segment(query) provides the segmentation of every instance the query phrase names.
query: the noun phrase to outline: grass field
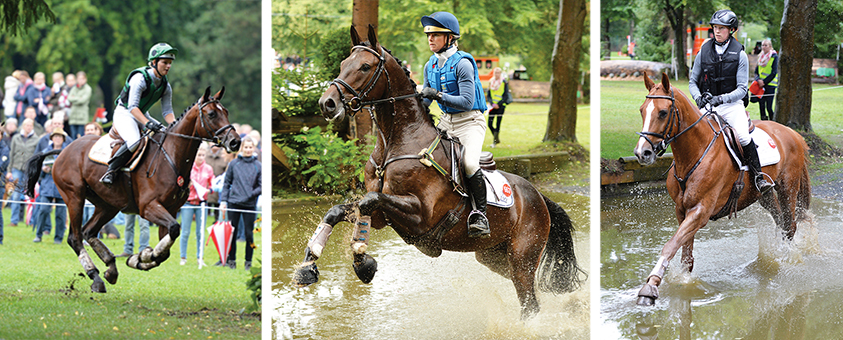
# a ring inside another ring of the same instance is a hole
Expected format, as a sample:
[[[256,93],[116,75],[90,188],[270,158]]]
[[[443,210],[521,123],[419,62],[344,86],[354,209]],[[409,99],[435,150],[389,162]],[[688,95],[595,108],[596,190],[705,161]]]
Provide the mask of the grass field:
[[[642,81],[601,81],[601,108],[600,112],[601,132],[601,146],[600,153],[602,158],[615,159],[626,156],[632,156],[632,150],[639,137],[634,133],[640,131],[642,123],[639,108],[644,101],[647,92]],[[843,120],[841,114],[843,107],[839,100],[843,94],[843,88],[822,84],[815,84],[813,88],[811,123],[815,133],[828,142],[838,145],[843,140],[838,136],[843,135]],[[758,104],[750,104],[747,109],[753,119],[760,119]],[[688,81],[680,81],[671,83],[688,95]]]
[[[34,231],[20,222],[16,228],[8,225],[10,214],[9,208],[3,210],[5,225],[5,239],[0,249],[0,339],[45,339],[59,337],[94,339],[260,339],[260,315],[239,313],[251,301],[245,284],[251,275],[243,269],[243,250],[246,243],[238,243],[238,266],[236,270],[211,266],[198,270],[195,255],[195,234],[191,235],[188,251],[188,263],[183,266],[179,265],[179,239],[171,249],[171,256],[163,265],[148,272],[127,268],[124,258],[117,258],[119,277],[116,285],[106,284],[107,294],[90,293],[91,280],[86,277],[76,256],[67,243],[53,244],[53,235],[45,235],[42,243],[33,243]],[[219,259],[212,241],[205,250],[205,262],[212,265]],[[114,253],[122,253],[123,240],[103,240]],[[256,245],[255,260],[260,259],[261,233],[255,232]],[[95,264],[103,274],[106,267],[88,247]],[[158,228],[152,226],[150,244],[156,245]],[[118,227],[122,234],[123,225]]]

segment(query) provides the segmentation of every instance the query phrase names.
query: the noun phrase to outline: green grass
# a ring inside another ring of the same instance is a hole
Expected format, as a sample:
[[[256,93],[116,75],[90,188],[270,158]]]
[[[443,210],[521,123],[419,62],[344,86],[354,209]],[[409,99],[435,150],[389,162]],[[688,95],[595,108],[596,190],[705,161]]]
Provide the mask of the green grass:
[[[634,132],[640,132],[642,121],[639,109],[647,92],[642,81],[601,81],[601,149],[600,153],[602,158],[615,159],[626,156],[633,156],[632,151],[638,139]],[[843,121],[840,113],[843,108],[840,103],[840,99],[843,94],[843,88],[830,88],[833,86],[822,84],[814,84],[813,89],[811,121],[815,133],[825,140],[838,145],[843,139]],[[747,109],[753,119],[759,119],[760,114],[757,104],[750,104]],[[679,81],[671,83],[688,95],[688,81]]]
[[[179,239],[171,249],[171,256],[164,264],[147,272],[127,268],[124,258],[117,258],[119,277],[116,285],[106,284],[107,294],[90,293],[91,279],[80,276],[83,271],[78,259],[67,243],[53,244],[53,234],[45,235],[42,243],[33,243],[34,231],[20,222],[16,228],[8,225],[10,210],[4,208],[5,234],[4,244],[0,246],[0,272],[3,276],[0,280],[0,339],[46,339],[54,337],[66,337],[96,339],[221,339],[260,338],[261,328],[260,316],[238,313],[251,302],[245,283],[251,277],[243,268],[243,243],[238,243],[238,269],[234,270],[211,266],[198,270],[195,258],[195,233],[190,236],[187,265],[179,265]],[[212,265],[219,259],[212,241],[205,249],[205,262]],[[123,240],[103,240],[114,253],[122,252]],[[88,246],[95,265],[103,272],[107,269]],[[255,233],[255,241],[257,245],[255,260],[260,258],[261,233]],[[158,227],[151,227],[151,247],[157,243]]]
[[[501,125],[500,139],[501,143],[494,148],[490,147],[493,139],[491,131],[487,129],[483,150],[492,152],[495,157],[500,157],[536,153],[535,149],[542,145],[542,140],[546,132],[549,103],[512,103],[507,106]],[[578,143],[586,149],[590,149],[590,105],[579,105],[577,112],[577,124],[576,133]],[[433,115],[437,117],[441,114],[438,105],[432,104],[430,108]],[[483,118],[488,123],[488,114]]]

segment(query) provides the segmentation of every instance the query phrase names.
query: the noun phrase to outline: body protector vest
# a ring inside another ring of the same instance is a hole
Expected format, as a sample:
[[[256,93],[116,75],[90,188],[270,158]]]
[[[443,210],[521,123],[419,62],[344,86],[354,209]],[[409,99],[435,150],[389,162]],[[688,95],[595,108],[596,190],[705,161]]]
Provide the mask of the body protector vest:
[[[777,54],[773,54],[768,61],[766,66],[758,65],[758,69],[759,75],[762,80],[769,76],[772,72],[773,62],[774,64],[774,59],[778,58]],[[778,71],[773,80],[765,84],[765,86],[777,87],[778,81]]]
[[[138,106],[141,112],[145,113],[151,108],[153,104],[160,100],[167,87],[168,81],[167,76],[165,75],[160,85],[156,87],[149,72],[154,72],[152,68],[148,66],[144,66],[133,70],[128,76],[119,96],[115,101],[115,106],[119,105],[128,109],[128,100],[130,88],[129,83],[130,80],[137,72],[142,74],[147,85],[147,88],[141,93],[141,97]]]
[[[740,52],[745,48],[737,40],[730,36],[730,41],[726,50],[722,55],[717,53],[713,39],[702,45],[700,52],[697,58],[701,62],[702,78],[699,82],[700,93],[708,92],[715,96],[725,94],[735,90],[737,87],[737,73],[740,57]]]
[[[426,75],[428,83],[431,87],[443,93],[456,96],[459,95],[459,86],[456,74],[455,69],[459,61],[464,58],[469,59],[474,69],[474,84],[475,92],[472,110],[486,111],[485,95],[480,82],[477,67],[473,57],[468,53],[459,50],[455,54],[448,58],[442,67],[437,67],[438,59],[434,54],[430,59],[426,71]],[[449,114],[462,112],[459,110],[448,107],[438,103],[442,111]]]

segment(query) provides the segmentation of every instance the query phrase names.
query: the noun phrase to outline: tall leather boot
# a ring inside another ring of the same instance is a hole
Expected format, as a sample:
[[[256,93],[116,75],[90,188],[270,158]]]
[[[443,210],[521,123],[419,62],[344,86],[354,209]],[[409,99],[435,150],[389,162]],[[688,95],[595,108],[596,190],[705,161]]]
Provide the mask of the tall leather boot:
[[[753,140],[750,143],[742,147],[746,164],[749,165],[750,171],[754,178],[755,185],[756,187],[762,195],[768,193],[772,189],[774,185],[768,182],[761,172],[761,168],[756,146]]]
[[[114,177],[120,168],[124,167],[130,159],[132,155],[125,143],[123,143],[113,157],[109,160],[108,165],[108,169],[100,180],[100,182],[110,187],[113,183]]]
[[[484,177],[481,170],[477,170],[477,172],[468,179],[468,187],[475,205],[475,209],[470,212],[468,219],[468,233],[469,237],[488,237],[491,233],[488,220],[486,217],[486,185]]]

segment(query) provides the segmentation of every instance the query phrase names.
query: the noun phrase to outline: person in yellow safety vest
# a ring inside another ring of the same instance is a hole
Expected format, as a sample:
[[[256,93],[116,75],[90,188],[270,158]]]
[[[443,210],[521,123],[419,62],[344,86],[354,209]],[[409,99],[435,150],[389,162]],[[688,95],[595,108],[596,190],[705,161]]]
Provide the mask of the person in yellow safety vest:
[[[764,95],[759,101],[761,120],[775,120],[773,108],[773,101],[778,82],[778,56],[776,51],[772,47],[771,39],[764,39],[761,45],[762,50],[759,55],[756,70],[758,85],[764,88]]]
[[[493,71],[493,76],[490,80],[490,85],[487,97],[490,100],[491,108],[488,115],[488,126],[493,136],[493,143],[489,146],[493,148],[500,143],[499,135],[502,118],[507,104],[511,103],[511,96],[508,84],[508,79],[502,76],[502,70],[500,67],[496,67]],[[497,120],[496,124],[494,123],[495,119]]]

